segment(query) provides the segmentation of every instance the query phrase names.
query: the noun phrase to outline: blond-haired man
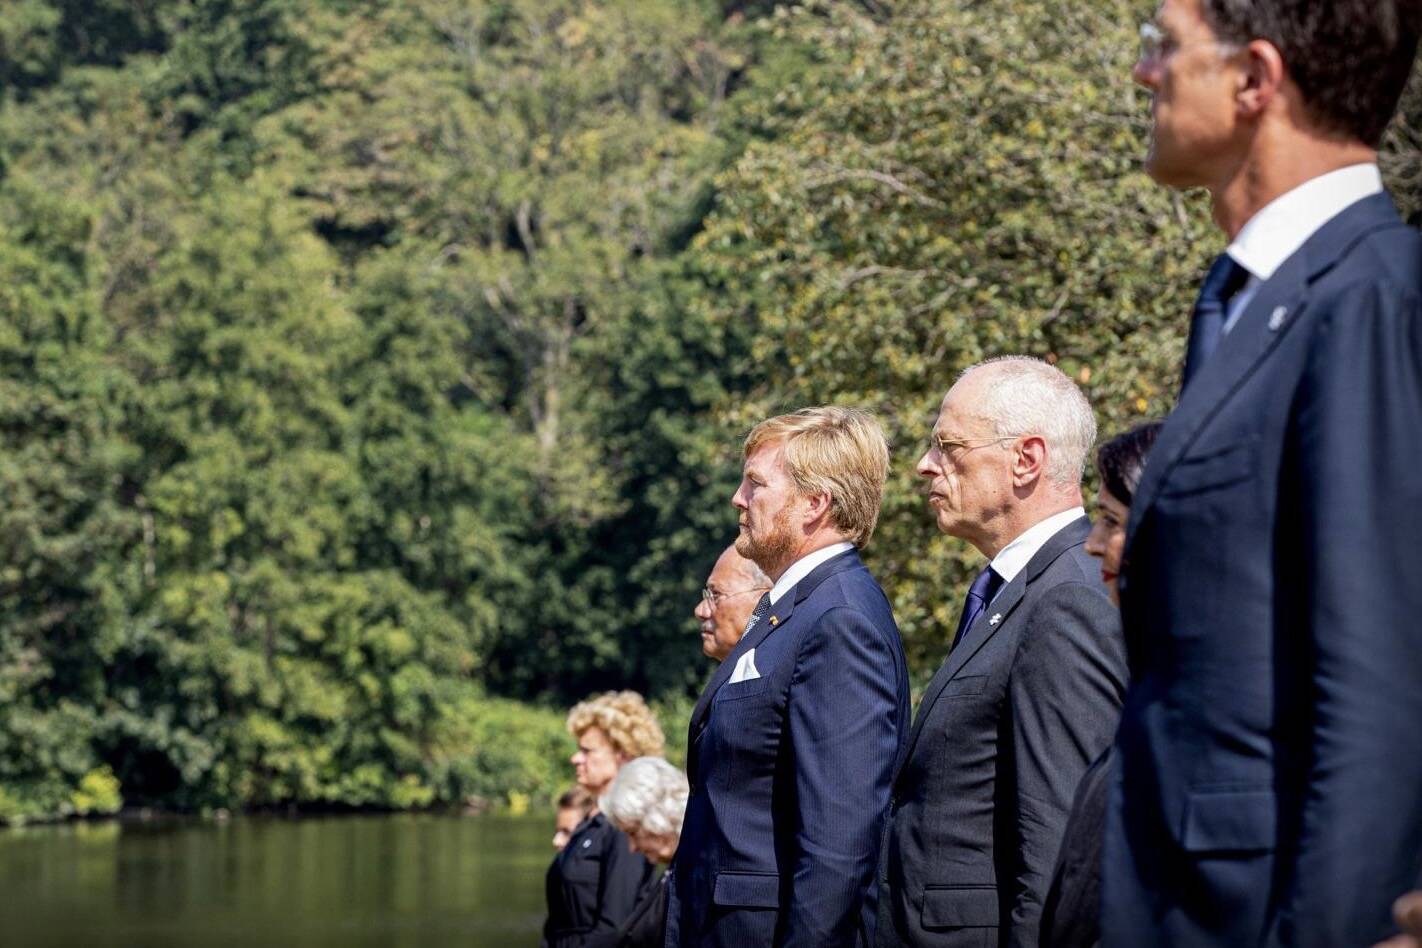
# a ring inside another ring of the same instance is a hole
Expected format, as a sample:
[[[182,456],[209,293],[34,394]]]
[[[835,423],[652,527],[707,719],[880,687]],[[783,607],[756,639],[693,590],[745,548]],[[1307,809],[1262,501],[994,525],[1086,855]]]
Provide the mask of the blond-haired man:
[[[737,549],[775,582],[757,605],[744,634],[715,674],[692,715],[687,766],[692,789],[671,882],[667,943],[683,948],[761,946],[854,946],[872,944],[875,916],[874,874],[891,779],[909,722],[907,669],[889,602],[857,554],[874,532],[888,467],[888,445],[874,416],[854,409],[824,406],[773,418],[755,427],[744,445],[744,477],[732,501],[741,514]]]

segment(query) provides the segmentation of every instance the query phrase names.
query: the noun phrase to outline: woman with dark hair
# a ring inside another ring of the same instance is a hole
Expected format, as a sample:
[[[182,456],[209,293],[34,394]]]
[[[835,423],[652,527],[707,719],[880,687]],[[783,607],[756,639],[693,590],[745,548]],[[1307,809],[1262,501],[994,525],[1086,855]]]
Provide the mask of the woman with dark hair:
[[[555,828],[552,844],[556,851],[563,851],[575,830],[592,814],[596,806],[596,801],[589,792],[579,785],[566,790],[558,799],[556,807]]]
[[[1142,474],[1147,456],[1163,424],[1154,420],[1138,426],[1100,445],[1096,458],[1096,468],[1100,481],[1097,497],[1097,517],[1085,544],[1086,552],[1101,560],[1102,576],[1113,602],[1120,604],[1117,580],[1120,571],[1131,501]]]
[[[1091,948],[1100,942],[1101,863],[1112,756],[1110,748],[1090,766],[1081,780],[1063,838],[1053,877],[1044,905],[1040,936],[1042,948]],[[1160,431],[1161,422],[1150,422],[1134,428],[1101,445],[1095,458],[1099,481],[1097,514],[1084,549],[1101,561],[1101,576],[1112,600],[1119,606],[1118,578],[1120,571],[1131,501],[1145,465],[1146,458]]]

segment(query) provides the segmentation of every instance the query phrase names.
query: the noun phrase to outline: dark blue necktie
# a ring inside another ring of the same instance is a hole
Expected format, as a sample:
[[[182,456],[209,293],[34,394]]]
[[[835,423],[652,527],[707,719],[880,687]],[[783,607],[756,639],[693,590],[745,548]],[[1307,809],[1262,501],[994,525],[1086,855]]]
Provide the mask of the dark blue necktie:
[[[954,639],[954,647],[959,642],[964,634],[983,613],[992,599],[1003,583],[1003,578],[988,565],[979,575],[970,586]]]
[[[1226,253],[1220,255],[1212,265],[1200,289],[1193,313],[1182,384],[1188,385],[1214,352],[1224,334],[1229,301],[1247,282],[1250,273]]]
[[[760,598],[747,622],[746,626],[742,634],[742,639],[768,614],[771,606],[770,594],[768,591]]]

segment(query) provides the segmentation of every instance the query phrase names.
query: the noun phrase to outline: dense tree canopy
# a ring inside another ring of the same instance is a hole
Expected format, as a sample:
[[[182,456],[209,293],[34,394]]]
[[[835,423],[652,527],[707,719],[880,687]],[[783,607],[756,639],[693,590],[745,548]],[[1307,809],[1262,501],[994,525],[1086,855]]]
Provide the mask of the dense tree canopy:
[[[633,686],[659,698],[673,739],[705,670],[689,615],[706,570],[731,535],[739,440],[756,418],[807,403],[842,401],[879,409],[894,436],[894,472],[871,562],[888,585],[920,682],[939,661],[974,555],[932,531],[911,473],[939,398],[960,368],[986,355],[1023,351],[1055,361],[1086,387],[1106,432],[1170,408],[1192,286],[1220,243],[1199,195],[1169,195],[1140,174],[1147,102],[1128,80],[1135,22],[1149,10],[1134,0],[759,4],[682,0],[259,0],[16,0],[0,12],[0,752],[0,822],[113,810],[122,802],[188,808],[290,805],[397,807],[550,794],[567,778],[559,706],[592,690]],[[1405,212],[1422,216],[1422,96],[1411,94],[1389,139],[1386,167]]]

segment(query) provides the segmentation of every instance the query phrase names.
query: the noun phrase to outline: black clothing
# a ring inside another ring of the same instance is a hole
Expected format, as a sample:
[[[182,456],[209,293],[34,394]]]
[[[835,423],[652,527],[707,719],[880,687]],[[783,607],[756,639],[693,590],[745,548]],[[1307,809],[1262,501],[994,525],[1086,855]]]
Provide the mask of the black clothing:
[[[1109,748],[1086,772],[1078,788],[1044,906],[1040,939],[1040,948],[1094,948],[1100,943],[1101,878],[1106,812],[1110,796],[1112,753]]]
[[[616,948],[659,948],[663,945],[666,921],[667,901],[666,873],[662,873],[644,892],[632,914],[617,932]]]
[[[627,837],[599,813],[586,820],[575,829],[566,847],[553,858],[546,877],[548,915],[543,932],[543,943],[549,948],[610,948],[617,944],[618,929],[631,915],[639,898],[652,881],[652,867],[644,857],[629,850]]]

